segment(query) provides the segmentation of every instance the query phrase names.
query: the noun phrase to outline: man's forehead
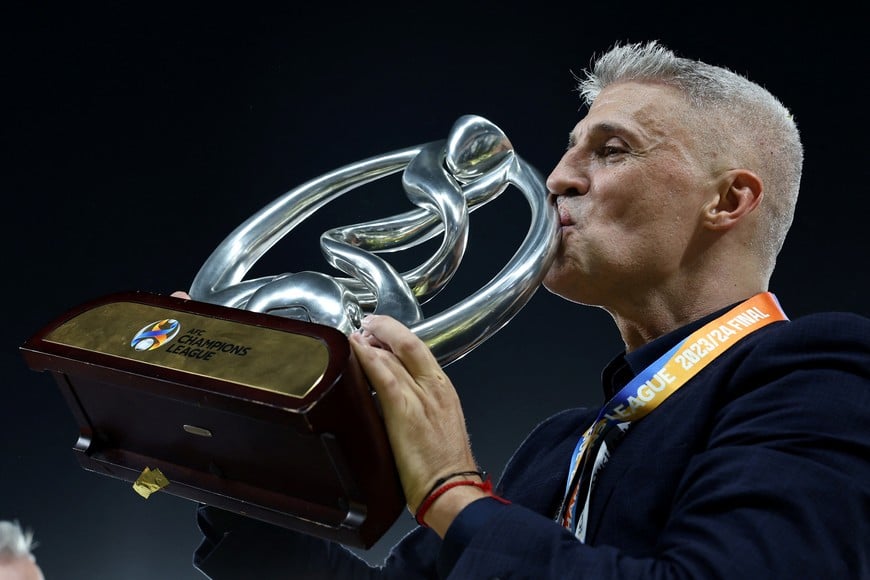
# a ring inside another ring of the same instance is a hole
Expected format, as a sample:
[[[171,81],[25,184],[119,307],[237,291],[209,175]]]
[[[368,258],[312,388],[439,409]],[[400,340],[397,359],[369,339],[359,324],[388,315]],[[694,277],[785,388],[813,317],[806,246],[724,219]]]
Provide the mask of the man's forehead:
[[[652,112],[659,114],[672,109],[684,106],[686,103],[681,93],[675,88],[659,83],[632,82],[624,82],[609,86],[601,91],[589,109],[587,116],[608,115],[615,115],[627,118],[636,117],[641,117]]]
[[[576,126],[573,133],[575,138],[587,133],[591,135],[601,132],[610,132],[629,131],[643,133],[656,133],[662,131],[670,131],[673,122],[684,117],[686,102],[677,89],[658,83],[643,83],[631,81],[609,86],[600,92],[584,117]]]

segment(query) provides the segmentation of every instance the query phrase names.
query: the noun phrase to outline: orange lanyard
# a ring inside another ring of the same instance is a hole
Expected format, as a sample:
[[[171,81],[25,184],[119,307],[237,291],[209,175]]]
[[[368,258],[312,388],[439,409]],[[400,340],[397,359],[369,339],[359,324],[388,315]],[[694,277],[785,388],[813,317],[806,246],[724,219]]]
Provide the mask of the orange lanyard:
[[[651,412],[711,362],[744,337],[771,323],[788,319],[775,296],[770,291],[755,295],[694,332],[641,372],[606,403],[593,423],[580,438],[572,455],[565,497],[558,518],[564,527],[585,535],[585,531],[578,527],[577,509],[581,468],[587,461],[585,453],[604,431],[607,426],[639,420]],[[587,491],[586,505],[581,515],[585,518],[590,490]]]

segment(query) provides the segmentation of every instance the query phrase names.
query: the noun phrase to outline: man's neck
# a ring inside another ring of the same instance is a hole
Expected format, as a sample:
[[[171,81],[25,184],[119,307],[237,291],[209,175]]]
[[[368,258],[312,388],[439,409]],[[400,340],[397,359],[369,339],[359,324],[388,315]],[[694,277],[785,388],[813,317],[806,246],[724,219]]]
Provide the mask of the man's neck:
[[[624,303],[611,308],[605,307],[614,319],[626,347],[626,351],[630,352],[659,337],[725,307],[748,298],[768,288],[757,285],[734,285],[730,287],[709,289],[695,289],[688,293],[684,292],[677,294],[662,292],[651,292],[644,295],[641,299],[631,303]]]

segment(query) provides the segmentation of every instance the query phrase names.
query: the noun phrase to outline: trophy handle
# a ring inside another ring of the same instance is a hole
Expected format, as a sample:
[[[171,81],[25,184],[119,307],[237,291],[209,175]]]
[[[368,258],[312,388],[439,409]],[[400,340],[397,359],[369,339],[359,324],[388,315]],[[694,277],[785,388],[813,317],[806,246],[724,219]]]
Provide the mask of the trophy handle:
[[[358,328],[363,313],[389,314],[405,324],[427,344],[441,365],[447,365],[461,358],[503,327],[524,307],[538,287],[558,248],[558,217],[540,174],[517,155],[501,129],[481,116],[465,115],[455,122],[447,139],[398,150],[353,163],[323,175],[285,193],[245,221],[216,248],[196,276],[188,293],[194,300],[282,316],[332,326],[347,334]],[[348,191],[400,171],[407,196],[419,208],[389,218],[332,229],[321,235],[321,248],[328,262],[349,276],[338,278],[317,272],[297,272],[244,280],[244,276],[264,253],[315,211]],[[522,192],[530,205],[531,221],[526,237],[509,262],[481,289],[437,315],[424,317],[420,306],[439,292],[455,273],[467,245],[469,213],[499,196],[511,184]],[[397,251],[414,246],[443,233],[442,244],[431,257],[414,269],[400,273],[377,253]]]

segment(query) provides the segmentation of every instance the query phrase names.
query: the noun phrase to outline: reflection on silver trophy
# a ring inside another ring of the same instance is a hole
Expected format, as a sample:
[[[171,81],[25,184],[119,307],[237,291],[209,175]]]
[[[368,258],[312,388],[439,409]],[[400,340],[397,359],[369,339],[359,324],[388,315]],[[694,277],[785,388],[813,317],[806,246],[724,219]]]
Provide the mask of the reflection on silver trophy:
[[[541,175],[517,155],[503,131],[483,117],[467,115],[457,119],[447,139],[403,149],[350,164],[312,180],[280,196],[234,230],[214,251],[195,277],[189,292],[194,300],[286,317],[334,327],[348,334],[358,328],[364,313],[387,314],[404,323],[429,346],[442,366],[461,358],[507,324],[532,297],[554,256],[558,241],[558,222],[554,206],[549,202]],[[328,263],[348,276],[340,278],[313,271],[286,273],[244,280],[246,273],[275,244],[316,210],[352,189],[403,170],[402,183],[407,196],[417,209],[382,219],[331,229],[321,234],[321,249]],[[436,295],[453,277],[464,254],[468,238],[469,212],[485,205],[512,185],[522,192],[530,205],[531,223],[523,243],[500,272],[476,292],[438,315],[424,317],[421,306]],[[440,235],[444,237],[437,251],[417,267],[401,273],[378,254],[408,249]]]

